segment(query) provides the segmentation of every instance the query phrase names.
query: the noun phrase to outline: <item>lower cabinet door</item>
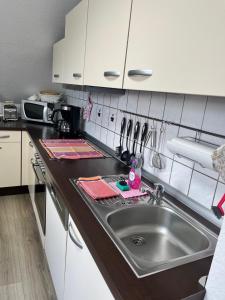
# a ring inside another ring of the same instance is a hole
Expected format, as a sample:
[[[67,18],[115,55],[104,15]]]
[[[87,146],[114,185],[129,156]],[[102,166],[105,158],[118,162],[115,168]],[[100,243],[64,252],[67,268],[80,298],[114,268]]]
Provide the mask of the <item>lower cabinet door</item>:
[[[18,143],[0,143],[0,187],[20,186],[21,182],[21,146],[20,142]]]
[[[50,271],[54,286],[56,291],[57,299],[61,300],[63,299],[64,289],[65,261],[66,249],[67,232],[64,228],[48,189],[46,189],[46,229],[45,246],[45,250]]]
[[[110,300],[114,299],[109,289],[96,264],[82,238],[72,219],[70,217],[69,224],[69,233],[67,243],[66,269],[65,278],[65,287],[64,300],[98,300],[102,299],[106,300]]]

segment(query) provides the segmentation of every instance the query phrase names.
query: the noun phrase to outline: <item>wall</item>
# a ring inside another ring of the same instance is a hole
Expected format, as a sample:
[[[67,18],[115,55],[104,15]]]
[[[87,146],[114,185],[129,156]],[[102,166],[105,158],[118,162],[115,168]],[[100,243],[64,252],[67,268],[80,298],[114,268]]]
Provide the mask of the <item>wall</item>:
[[[139,120],[142,124],[147,121],[150,127],[154,122],[147,118],[149,116],[193,127],[214,133],[225,134],[225,98],[188,95],[148,92],[128,91],[123,96],[107,93],[107,91],[92,94],[92,98],[94,103],[90,122],[86,122],[85,126],[85,130],[90,134],[113,149],[119,145],[119,137],[121,118],[125,116],[134,120]],[[186,196],[187,203],[192,200],[199,205],[200,209],[206,210],[212,214],[211,209],[212,203],[216,204],[225,192],[225,184],[215,171],[201,168],[198,164],[176,157],[169,152],[166,147],[166,141],[177,136],[196,136],[196,131],[184,129],[171,125],[167,125],[165,134],[163,140],[163,145],[160,152],[162,153],[166,162],[166,168],[160,171],[152,168],[149,162],[150,146],[148,143],[144,153],[144,169]],[[88,95],[87,93],[67,89],[66,91],[68,102],[74,105],[84,106]],[[220,139],[207,135],[202,135],[201,138],[220,145],[225,144],[225,140]],[[135,117],[128,113],[123,113],[119,110],[124,110],[128,112],[136,112],[147,117]],[[158,131],[161,124],[160,122],[155,122]],[[111,115],[116,119],[113,123],[110,119]],[[100,111],[100,117],[97,115]]]
[[[64,36],[65,15],[71,8],[75,6],[78,0],[24,0],[18,0],[14,1],[6,0],[1,0],[0,3],[0,101],[7,99],[18,100],[46,88],[51,88],[52,48],[53,43]]]

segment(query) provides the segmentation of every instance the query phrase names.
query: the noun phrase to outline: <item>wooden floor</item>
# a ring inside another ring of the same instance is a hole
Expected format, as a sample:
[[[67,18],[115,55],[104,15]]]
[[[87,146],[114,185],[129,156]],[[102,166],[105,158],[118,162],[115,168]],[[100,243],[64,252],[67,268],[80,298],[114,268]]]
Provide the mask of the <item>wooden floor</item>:
[[[39,236],[35,218],[29,196],[27,195],[17,195],[15,196],[8,196],[0,197],[0,300],[55,300],[56,298],[54,290]]]

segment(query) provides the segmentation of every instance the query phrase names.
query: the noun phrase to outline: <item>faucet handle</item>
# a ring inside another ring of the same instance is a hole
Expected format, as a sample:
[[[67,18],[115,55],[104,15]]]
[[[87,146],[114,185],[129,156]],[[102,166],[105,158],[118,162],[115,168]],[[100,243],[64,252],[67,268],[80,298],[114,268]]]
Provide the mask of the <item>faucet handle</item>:
[[[164,185],[163,185],[160,183],[155,183],[154,185],[155,189],[154,191],[156,195],[157,198],[161,198],[165,191],[165,189]]]
[[[163,184],[159,183],[154,183],[154,186],[157,187],[155,188],[160,190],[164,193],[165,192],[165,188]]]

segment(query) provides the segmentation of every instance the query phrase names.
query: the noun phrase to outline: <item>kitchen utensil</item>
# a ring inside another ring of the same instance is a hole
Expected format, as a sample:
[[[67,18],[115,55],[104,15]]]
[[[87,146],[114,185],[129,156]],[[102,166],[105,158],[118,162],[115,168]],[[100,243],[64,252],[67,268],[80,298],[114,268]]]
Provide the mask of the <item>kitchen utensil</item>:
[[[121,122],[120,138],[120,144],[117,148],[116,146],[116,150],[115,152],[116,156],[120,156],[122,152],[123,148],[123,140],[126,124],[126,119],[124,116]]]
[[[135,158],[136,153],[136,149],[137,141],[139,136],[140,130],[140,123],[141,122],[137,121],[134,129],[133,142],[132,150],[132,154],[130,156],[130,161]]]
[[[144,123],[142,127],[141,140],[140,149],[140,153],[142,154],[144,147],[145,141],[147,136],[148,130],[148,123]]]
[[[128,145],[130,135],[132,130],[132,127],[133,123],[131,119],[128,121],[127,128],[126,144],[126,149],[121,155],[121,160],[124,161],[129,162],[130,158],[129,143]]]
[[[161,145],[162,145],[163,135],[165,131],[164,124],[162,123],[160,128],[160,132],[158,142],[157,148],[154,154],[153,155],[152,160],[152,164],[154,168],[160,169],[160,170],[165,168],[165,162],[163,158],[160,153]]]
[[[153,123],[153,126],[151,126],[151,135],[150,139],[151,137],[150,146],[149,161],[150,166],[153,167],[152,162],[152,157],[155,151],[156,151],[157,137],[157,129],[155,125]]]
[[[146,140],[148,132],[148,123],[144,123],[142,127],[141,138],[140,149],[139,153],[140,152],[137,156],[137,164],[138,168],[141,168],[143,166],[144,160],[143,154],[146,143]]]

